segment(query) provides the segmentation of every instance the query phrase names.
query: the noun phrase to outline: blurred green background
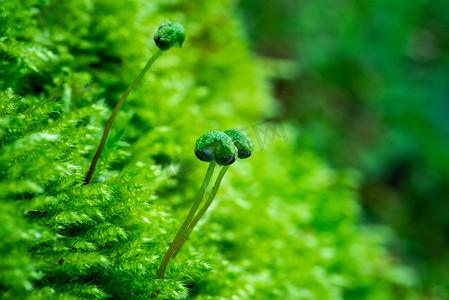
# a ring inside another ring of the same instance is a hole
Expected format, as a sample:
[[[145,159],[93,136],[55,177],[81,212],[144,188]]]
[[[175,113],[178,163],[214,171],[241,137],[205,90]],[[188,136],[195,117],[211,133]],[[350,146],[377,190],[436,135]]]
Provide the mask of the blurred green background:
[[[448,289],[449,267],[449,52],[449,20],[447,1],[386,1],[382,0],[366,1],[357,0],[343,1],[317,0],[307,1],[277,0],[242,0],[240,4],[252,47],[262,58],[271,75],[272,92],[283,105],[282,119],[295,119],[302,134],[300,138],[337,167],[350,167],[359,170],[363,176],[359,191],[364,209],[364,222],[388,224],[396,231],[397,237],[389,245],[392,252],[408,264],[419,270],[425,294]]]

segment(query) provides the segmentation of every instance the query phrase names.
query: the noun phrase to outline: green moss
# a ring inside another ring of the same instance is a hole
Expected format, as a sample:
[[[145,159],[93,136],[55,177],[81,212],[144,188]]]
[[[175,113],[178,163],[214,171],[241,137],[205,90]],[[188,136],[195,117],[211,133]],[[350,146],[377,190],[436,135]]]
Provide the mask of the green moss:
[[[186,245],[166,271],[164,280],[155,280],[160,262],[196,192],[206,165],[192,155],[195,139],[206,131],[248,126],[251,137],[260,134],[260,120],[275,115],[277,106],[270,97],[261,71],[248,52],[239,22],[232,13],[234,8],[232,1],[89,1],[6,1],[1,24],[15,24],[2,29],[0,55],[2,63],[0,105],[0,204],[1,208],[0,289],[3,298],[38,299],[147,299],[157,287],[161,299],[215,299],[398,299],[408,294],[414,278],[395,262],[383,245],[385,239],[378,229],[357,226],[359,208],[355,198],[356,176],[330,168],[306,148],[296,148],[280,139],[269,139],[257,146],[252,160],[238,160],[223,183],[215,203],[204,219],[207,223],[207,234],[200,222]],[[164,55],[129,99],[118,115],[112,131],[113,142],[108,144],[91,184],[81,185],[109,114],[122,92],[154,51],[152,37],[157,25],[166,19],[182,22],[190,34],[181,51],[174,49]],[[289,141],[297,141],[298,131],[295,126],[286,124]]]

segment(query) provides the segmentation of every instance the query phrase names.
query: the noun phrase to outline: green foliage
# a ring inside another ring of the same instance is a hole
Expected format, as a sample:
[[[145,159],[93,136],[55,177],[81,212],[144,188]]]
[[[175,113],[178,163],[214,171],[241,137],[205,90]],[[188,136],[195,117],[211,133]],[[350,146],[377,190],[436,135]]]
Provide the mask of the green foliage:
[[[157,287],[161,299],[250,299],[402,299],[413,295],[414,277],[385,248],[385,229],[358,226],[359,207],[355,198],[356,174],[331,169],[302,143],[296,126],[285,124],[289,140],[273,139],[262,145],[256,123],[277,114],[277,106],[269,96],[265,80],[246,47],[240,23],[232,14],[234,7],[232,1],[122,1],[100,0],[46,1],[2,1],[0,49],[1,72],[0,117],[0,238],[0,290],[2,299],[147,299]],[[220,130],[237,126],[254,128],[250,134],[259,144],[251,160],[240,160],[233,165],[213,205],[176,259],[168,266],[164,280],[155,280],[159,264],[197,190],[205,166],[192,155],[195,138],[207,130]],[[144,81],[131,95],[118,115],[105,151],[100,160],[91,184],[82,184],[106,120],[120,95],[156,48],[151,38],[157,25],[167,18],[185,24],[189,34],[182,51],[174,49],[162,56]]]

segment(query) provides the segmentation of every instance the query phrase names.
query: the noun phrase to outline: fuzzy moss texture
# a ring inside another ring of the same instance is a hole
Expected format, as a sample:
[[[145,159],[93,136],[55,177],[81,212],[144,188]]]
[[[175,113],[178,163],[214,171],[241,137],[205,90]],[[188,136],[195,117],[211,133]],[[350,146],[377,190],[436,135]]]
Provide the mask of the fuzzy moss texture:
[[[148,299],[155,288],[159,288],[159,299],[411,299],[416,278],[386,251],[385,229],[360,226],[355,190],[357,174],[329,168],[319,157],[297,142],[300,132],[295,124],[283,123],[288,140],[276,138],[255,149],[253,156],[232,165],[213,205],[177,257],[168,266],[164,280],[155,280],[161,259],[184,218],[208,165],[196,159],[193,153],[194,141],[206,131],[232,128],[252,128],[262,120],[276,115],[277,108],[263,79],[263,72],[248,51],[242,25],[236,17],[234,1],[70,0],[2,0],[1,4],[0,45],[0,299]],[[156,30],[166,19],[182,23],[188,35],[182,49],[172,49],[163,55],[127,101],[117,118],[90,185],[82,183],[110,112],[127,86],[156,49],[152,39]]]

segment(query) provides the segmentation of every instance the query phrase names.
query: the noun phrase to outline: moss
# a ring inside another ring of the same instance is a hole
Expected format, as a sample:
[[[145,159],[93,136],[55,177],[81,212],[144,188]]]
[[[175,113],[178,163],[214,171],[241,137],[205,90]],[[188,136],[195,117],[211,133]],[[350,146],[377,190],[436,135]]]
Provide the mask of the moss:
[[[298,149],[278,138],[260,137],[266,124],[259,121],[276,115],[276,104],[270,97],[261,71],[248,51],[239,21],[233,14],[234,4],[230,1],[113,1],[107,0],[39,1],[4,1],[1,23],[10,25],[1,29],[0,54],[2,63],[0,105],[0,174],[1,236],[0,286],[2,298],[39,299],[148,299],[155,288],[160,289],[160,299],[185,299],[189,296],[200,299],[397,299],[409,293],[413,278],[389,255],[384,246],[385,239],[376,229],[359,227],[359,214],[355,194],[356,176],[330,168],[306,148]],[[252,159],[236,162],[238,166],[224,182],[210,213],[206,215],[208,230],[206,235],[200,221],[197,232],[167,269],[164,281],[155,281],[158,266],[196,191],[205,166],[192,155],[195,138],[209,130],[220,130],[236,127],[249,127],[250,135],[259,137]],[[181,52],[176,48],[163,56],[121,110],[112,129],[113,142],[109,143],[97,167],[97,174],[90,185],[81,185],[112,106],[151,54],[156,51],[152,38],[157,26],[166,19],[182,22],[189,33]],[[298,129],[285,123],[289,139],[296,140]]]

